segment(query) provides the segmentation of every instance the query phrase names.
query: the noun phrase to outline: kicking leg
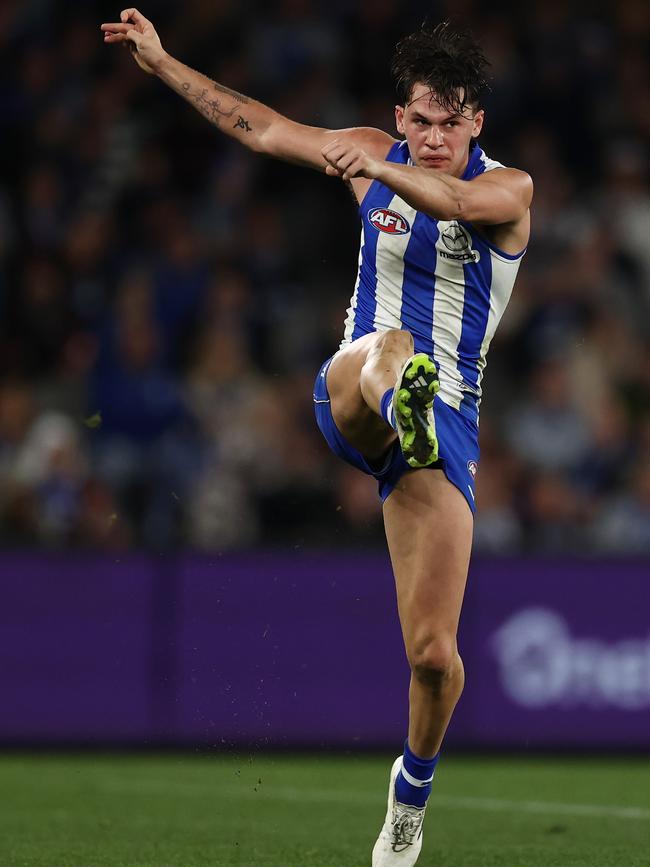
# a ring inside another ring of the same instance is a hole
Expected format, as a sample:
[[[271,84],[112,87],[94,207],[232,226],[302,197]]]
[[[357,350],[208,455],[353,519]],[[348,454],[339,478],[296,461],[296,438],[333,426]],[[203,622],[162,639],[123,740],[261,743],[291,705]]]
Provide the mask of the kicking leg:
[[[396,433],[381,416],[381,401],[384,394],[396,384],[397,378],[405,361],[413,353],[413,339],[409,332],[395,330],[377,332],[363,336],[341,351],[334,357],[327,374],[327,382],[333,419],[346,440],[370,461],[379,459],[396,439]]]
[[[439,387],[436,367],[432,359],[423,353],[413,355],[413,339],[409,332],[394,329],[364,336],[336,355],[326,376],[334,421],[346,440],[371,461],[380,458],[395,439],[391,428],[397,431],[404,456],[412,467],[426,466],[437,460],[438,450],[432,406],[434,397]]]

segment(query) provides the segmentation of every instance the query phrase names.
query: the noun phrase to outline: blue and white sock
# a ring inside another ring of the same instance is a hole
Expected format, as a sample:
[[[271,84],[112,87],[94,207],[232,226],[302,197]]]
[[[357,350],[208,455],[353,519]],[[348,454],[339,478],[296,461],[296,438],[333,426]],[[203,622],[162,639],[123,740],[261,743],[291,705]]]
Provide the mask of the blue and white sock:
[[[390,427],[396,430],[396,426],[392,404],[394,388],[390,388],[384,393],[380,403],[380,412],[382,417]]]
[[[431,759],[422,759],[412,753],[406,740],[405,745],[401,771],[397,775],[395,785],[396,798],[398,802],[420,808],[425,805],[432,788],[432,782],[436,766],[440,756],[440,752]]]

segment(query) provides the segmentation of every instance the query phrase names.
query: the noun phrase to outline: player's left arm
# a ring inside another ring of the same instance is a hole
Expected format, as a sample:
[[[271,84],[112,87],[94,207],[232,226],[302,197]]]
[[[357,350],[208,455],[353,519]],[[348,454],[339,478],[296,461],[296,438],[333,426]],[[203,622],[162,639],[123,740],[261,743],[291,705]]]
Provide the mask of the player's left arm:
[[[346,144],[334,141],[323,150],[323,155],[328,162],[327,173],[348,180],[360,176],[379,180],[417,210],[428,214],[438,220],[459,220],[480,225],[501,225],[515,223],[525,216],[531,204],[533,189],[532,180],[528,174],[520,170],[508,168],[496,169],[484,173],[471,180],[462,180],[434,170],[376,160],[359,148],[353,148]]]

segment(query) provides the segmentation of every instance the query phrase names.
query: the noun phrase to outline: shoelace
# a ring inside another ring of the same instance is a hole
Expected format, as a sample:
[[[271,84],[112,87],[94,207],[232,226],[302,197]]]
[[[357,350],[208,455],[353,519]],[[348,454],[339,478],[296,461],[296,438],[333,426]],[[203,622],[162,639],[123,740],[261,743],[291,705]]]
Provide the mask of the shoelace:
[[[403,851],[413,844],[415,838],[421,826],[424,815],[424,810],[420,813],[414,815],[407,812],[398,813],[392,823],[392,848],[394,852],[399,852]]]

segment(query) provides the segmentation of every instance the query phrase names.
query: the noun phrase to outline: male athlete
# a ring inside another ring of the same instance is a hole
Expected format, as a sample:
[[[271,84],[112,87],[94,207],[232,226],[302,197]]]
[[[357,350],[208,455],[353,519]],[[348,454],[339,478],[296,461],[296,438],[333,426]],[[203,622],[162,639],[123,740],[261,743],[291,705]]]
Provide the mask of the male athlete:
[[[396,760],[390,774],[387,815],[372,854],[372,867],[414,865],[421,849],[424,812],[445,731],[463,687],[464,671],[455,641],[470,557],[474,503],[474,478],[478,464],[478,409],[487,350],[510,296],[529,235],[532,183],[528,175],[490,160],[476,143],[485,118],[479,102],[486,85],[486,61],[472,38],[445,25],[411,34],[398,44],[392,67],[399,93],[395,114],[399,140],[378,129],[356,128],[334,131],[301,125],[183,65],[164,51],[153,25],[134,8],[123,10],[120,23],[101,25],[106,43],[127,43],[141,68],[158,76],[217,127],[256,152],[317,169],[349,183],[359,203],[362,229],[359,271],[339,351],[323,365],[316,379],[314,399],[318,425],[333,452],[378,480],[407,656],[411,667],[408,734],[403,755]]]

